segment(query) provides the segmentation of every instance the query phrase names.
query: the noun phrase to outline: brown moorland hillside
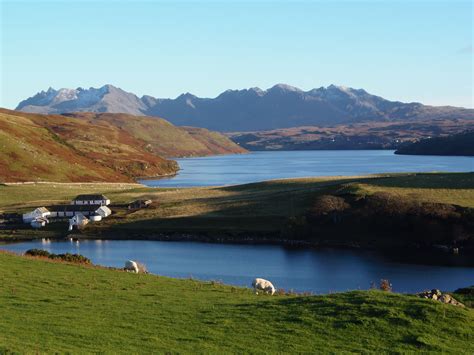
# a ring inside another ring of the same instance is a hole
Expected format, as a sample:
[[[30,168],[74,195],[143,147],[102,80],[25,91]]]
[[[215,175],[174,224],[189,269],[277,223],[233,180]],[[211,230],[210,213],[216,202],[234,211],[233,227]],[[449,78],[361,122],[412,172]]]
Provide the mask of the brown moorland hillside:
[[[136,177],[148,177],[175,173],[178,169],[177,162],[160,157],[148,149],[148,143],[107,122],[98,122],[91,124],[85,120],[57,115],[45,115],[20,113],[13,111],[0,109],[0,181],[7,182],[36,181],[62,181],[85,182],[95,181],[122,182],[130,182]]]
[[[74,118],[79,118],[86,121],[90,124],[103,124],[107,123],[126,131],[135,137],[140,139],[148,143],[148,148],[161,156],[172,157],[204,156],[222,154],[234,154],[245,153],[246,150],[221,133],[210,131],[206,129],[190,127],[178,127],[161,118],[144,116],[134,116],[129,114],[113,113],[69,113],[63,115]]]
[[[377,122],[369,122],[328,127],[315,126],[297,127],[265,131],[228,133],[227,136],[245,148],[252,151],[269,150],[322,150],[345,149],[396,149],[404,144],[426,138],[456,134],[469,129],[474,129],[474,120],[464,119],[429,119],[417,121]]]
[[[140,117],[127,114],[93,113],[73,113],[62,115],[43,115],[0,109],[0,135],[2,139],[0,147],[0,181],[10,182],[21,181],[92,181],[129,182],[135,178],[174,174],[179,168],[176,162],[162,157],[203,156],[207,155],[243,153],[247,151],[220,133],[188,127],[177,127],[160,118]]]

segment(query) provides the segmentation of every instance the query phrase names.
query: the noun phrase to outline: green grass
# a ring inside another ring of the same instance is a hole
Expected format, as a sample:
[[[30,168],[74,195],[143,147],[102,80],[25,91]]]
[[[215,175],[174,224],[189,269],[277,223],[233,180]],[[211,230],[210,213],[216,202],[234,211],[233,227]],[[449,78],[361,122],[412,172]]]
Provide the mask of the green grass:
[[[114,208],[115,215],[98,223],[90,224],[84,232],[90,235],[105,232],[116,235],[134,233],[148,234],[166,232],[230,232],[264,232],[273,233],[282,229],[290,217],[304,215],[318,195],[326,194],[350,193],[360,196],[381,191],[386,191],[406,199],[457,204],[466,207],[474,208],[474,173],[444,174],[408,174],[376,175],[364,177],[326,177],[278,180],[235,186],[169,189],[149,188],[135,184],[41,184],[0,186],[0,212],[24,211],[36,206],[68,203],[76,194],[100,192],[105,194],[115,203],[125,203],[140,198],[152,199],[154,204],[149,208],[131,212],[125,209]],[[41,237],[54,235],[54,226],[51,226],[34,233]],[[6,239],[13,235],[7,230],[0,232],[0,238]],[[24,231],[17,231],[15,237],[19,238],[25,233],[30,237],[31,233]]]
[[[316,353],[372,352],[377,353],[415,352],[450,353],[457,354],[474,352],[474,311],[405,295],[384,293],[380,291],[358,291],[320,296],[256,296],[250,290],[207,282],[173,279],[151,275],[137,275],[95,267],[78,266],[22,257],[0,253],[0,352],[39,353],[67,352],[76,353],[104,352],[109,353],[159,353],[168,352],[191,353],[294,353],[309,352]]]

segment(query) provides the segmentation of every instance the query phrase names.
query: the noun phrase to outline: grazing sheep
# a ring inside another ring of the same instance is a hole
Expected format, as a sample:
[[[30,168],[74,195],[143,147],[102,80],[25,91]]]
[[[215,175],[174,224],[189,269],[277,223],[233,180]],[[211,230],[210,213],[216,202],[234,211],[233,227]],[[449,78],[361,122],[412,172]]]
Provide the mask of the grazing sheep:
[[[254,289],[256,294],[258,294],[258,291],[262,291],[266,293],[270,293],[272,295],[274,294],[276,290],[272,283],[269,281],[261,278],[257,278],[253,281],[252,286]]]
[[[139,268],[137,262],[136,262],[132,260],[129,260],[125,262],[125,267],[123,268],[127,271],[138,273],[139,272]]]

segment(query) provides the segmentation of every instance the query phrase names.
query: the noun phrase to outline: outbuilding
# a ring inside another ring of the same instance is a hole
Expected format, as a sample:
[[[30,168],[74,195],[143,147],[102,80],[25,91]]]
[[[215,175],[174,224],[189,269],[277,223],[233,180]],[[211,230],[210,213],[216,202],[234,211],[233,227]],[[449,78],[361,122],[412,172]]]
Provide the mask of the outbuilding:
[[[30,222],[30,224],[33,228],[37,229],[38,228],[44,227],[48,222],[47,218],[39,217]]]
[[[76,229],[80,229],[85,226],[89,223],[89,219],[82,214],[79,213],[72,217],[69,221],[69,231],[70,231],[75,228]]]
[[[148,199],[139,199],[141,200],[136,200],[132,202],[128,205],[128,208],[129,210],[134,209],[146,208],[152,204],[152,201]]]
[[[73,205],[95,205],[106,206],[110,204],[112,202],[107,197],[102,194],[82,194],[84,195],[79,195],[71,201],[72,206]]]
[[[102,206],[97,209],[96,209],[94,213],[95,215],[99,215],[103,218],[110,216],[112,213],[112,211],[106,206]]]
[[[78,214],[81,214],[85,216],[90,216],[96,213],[94,212],[102,206],[99,205],[60,205],[56,206],[50,207],[51,211],[51,217],[55,217],[59,218],[64,217],[72,217]]]
[[[31,212],[23,214],[22,218],[24,223],[30,223],[36,219],[39,218],[46,218],[51,215],[51,213],[47,208],[43,207],[38,207],[40,208],[37,208]]]

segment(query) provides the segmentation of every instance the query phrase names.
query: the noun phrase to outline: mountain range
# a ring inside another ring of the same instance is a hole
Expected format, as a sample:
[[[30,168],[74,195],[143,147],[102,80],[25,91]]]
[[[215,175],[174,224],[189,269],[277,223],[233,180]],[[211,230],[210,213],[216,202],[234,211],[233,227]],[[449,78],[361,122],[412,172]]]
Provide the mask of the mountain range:
[[[284,84],[278,84],[266,90],[255,88],[239,90],[228,90],[213,98],[200,98],[189,93],[183,94],[174,99],[161,99],[147,95],[140,97],[111,85],[106,85],[100,88],[82,89],[84,88],[57,90],[50,88],[20,102],[16,109],[20,111],[49,114],[54,113],[58,114],[72,112],[104,112],[163,117],[175,125],[200,127],[224,132],[269,130],[302,126],[332,126],[342,124],[352,124],[364,122],[390,122],[411,120],[464,119],[474,119],[474,110],[449,106],[430,106],[419,103],[405,103],[397,101],[391,101],[369,93],[364,90],[332,85],[306,91]]]

